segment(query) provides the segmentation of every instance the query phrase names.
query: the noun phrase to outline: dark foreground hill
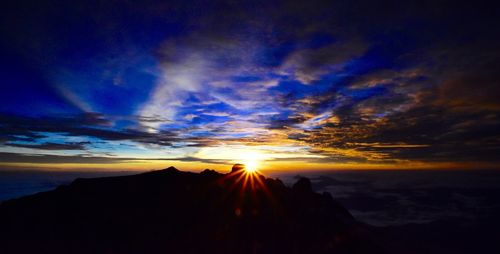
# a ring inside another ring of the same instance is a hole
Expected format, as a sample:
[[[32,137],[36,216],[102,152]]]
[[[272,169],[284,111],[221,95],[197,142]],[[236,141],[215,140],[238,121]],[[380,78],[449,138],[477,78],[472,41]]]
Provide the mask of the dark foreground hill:
[[[172,167],[167,169],[129,176],[83,179],[78,179],[68,186],[61,186],[54,190],[8,201],[0,205],[0,253],[380,253],[378,246],[372,242],[365,228],[354,220],[350,213],[335,202],[329,194],[319,194],[312,191],[310,181],[302,178],[292,187],[286,187],[281,181],[254,174],[248,174],[238,168],[228,175],[209,170],[199,173],[181,172]]]

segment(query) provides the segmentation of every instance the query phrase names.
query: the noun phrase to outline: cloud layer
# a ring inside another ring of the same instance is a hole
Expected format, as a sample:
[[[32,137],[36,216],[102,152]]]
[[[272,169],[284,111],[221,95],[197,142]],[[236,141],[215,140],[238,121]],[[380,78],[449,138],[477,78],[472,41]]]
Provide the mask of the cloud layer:
[[[336,1],[267,1],[249,4],[229,1],[211,1],[128,3],[109,1],[98,5],[82,2],[69,5],[41,1],[33,8],[24,8],[20,3],[11,3],[4,8],[1,21],[2,87],[0,106],[0,150],[4,163],[34,162],[32,156],[44,156],[43,163],[57,162],[62,155],[65,159],[94,158],[96,162],[131,159],[173,159],[204,162],[207,158],[206,152],[216,147],[222,156],[210,159],[216,164],[235,157],[221,154],[229,148],[242,147],[268,155],[265,160],[286,162],[294,158],[326,166],[334,164],[422,166],[433,167],[442,164],[468,167],[472,165],[497,167],[500,148],[500,97],[498,67],[500,34],[493,28],[500,26],[490,2],[464,6],[453,2],[408,2],[388,1],[383,3]]]

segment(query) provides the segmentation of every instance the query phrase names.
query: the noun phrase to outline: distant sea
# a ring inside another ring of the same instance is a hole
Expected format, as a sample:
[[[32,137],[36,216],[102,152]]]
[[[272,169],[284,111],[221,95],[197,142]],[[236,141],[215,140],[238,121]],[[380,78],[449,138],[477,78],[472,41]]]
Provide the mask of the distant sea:
[[[66,185],[78,178],[88,178],[114,176],[132,174],[136,174],[136,172],[72,172],[50,171],[26,171],[4,170],[0,172],[0,202],[11,199],[40,192],[52,190],[53,189],[60,185]]]
[[[424,223],[448,219],[473,220],[479,220],[500,214],[500,171],[487,170],[447,171],[428,170],[350,171],[315,171],[286,173],[280,172],[266,172],[267,176],[281,179],[286,185],[292,185],[301,175],[310,178],[314,189],[319,192],[328,192],[341,204],[345,207],[359,220],[377,226],[402,225],[412,223]],[[60,185],[68,184],[77,178],[88,178],[134,174],[137,172],[57,172],[23,171],[0,171],[0,202],[6,200],[53,189]]]

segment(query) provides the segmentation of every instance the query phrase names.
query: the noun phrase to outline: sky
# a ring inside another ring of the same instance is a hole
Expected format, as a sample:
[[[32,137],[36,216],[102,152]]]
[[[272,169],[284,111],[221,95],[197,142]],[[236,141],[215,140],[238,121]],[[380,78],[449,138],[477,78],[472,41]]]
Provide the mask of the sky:
[[[83,169],[144,170],[175,166],[182,169],[200,170],[206,168],[225,170],[233,163],[257,160],[262,170],[337,169],[457,169],[500,168],[500,39],[498,9],[493,2],[479,1],[463,4],[455,1],[182,1],[14,1],[2,4],[0,22],[0,169]]]

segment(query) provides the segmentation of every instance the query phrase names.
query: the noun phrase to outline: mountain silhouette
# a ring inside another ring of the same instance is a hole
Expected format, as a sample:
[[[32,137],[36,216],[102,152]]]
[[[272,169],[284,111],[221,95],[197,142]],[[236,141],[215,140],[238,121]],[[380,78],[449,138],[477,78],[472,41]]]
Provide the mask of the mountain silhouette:
[[[257,173],[246,173],[243,165],[235,165],[231,173],[223,174],[210,170],[197,173],[179,171],[173,167],[135,175],[86,179],[77,179],[68,186],[61,186],[54,190],[7,201],[0,205],[0,253],[381,253],[379,246],[373,241],[365,226],[359,223],[327,193],[320,194],[312,191],[310,180],[301,177],[292,187],[285,186],[280,180],[267,178]]]

